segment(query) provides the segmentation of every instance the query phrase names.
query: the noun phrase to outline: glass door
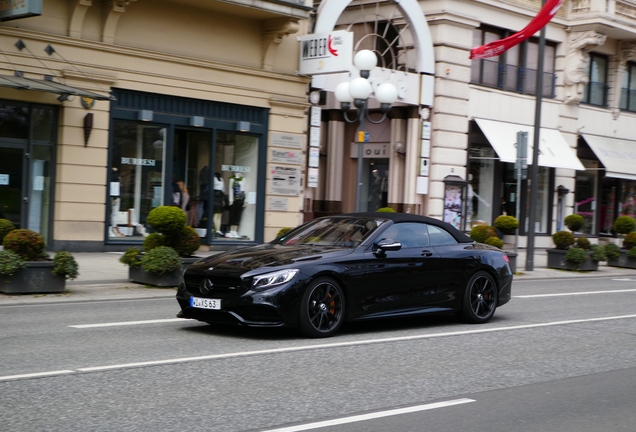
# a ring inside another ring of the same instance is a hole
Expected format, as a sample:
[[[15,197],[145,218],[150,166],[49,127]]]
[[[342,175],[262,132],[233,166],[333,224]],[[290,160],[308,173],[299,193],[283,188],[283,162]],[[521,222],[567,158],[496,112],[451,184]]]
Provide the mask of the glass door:
[[[23,187],[23,172],[24,152],[22,148],[4,147],[0,147],[0,218],[8,219],[14,224],[16,228],[22,228],[22,220],[24,196]]]

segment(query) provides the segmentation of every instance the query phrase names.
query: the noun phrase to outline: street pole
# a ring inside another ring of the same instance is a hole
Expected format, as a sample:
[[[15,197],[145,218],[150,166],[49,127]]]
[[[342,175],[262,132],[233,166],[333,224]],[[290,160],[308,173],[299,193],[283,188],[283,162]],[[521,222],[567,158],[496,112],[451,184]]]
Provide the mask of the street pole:
[[[366,112],[367,108],[367,100],[365,100],[363,106],[359,108],[358,116],[359,120],[358,143],[357,177],[356,197],[355,212],[362,212],[362,195],[363,173],[364,142],[364,138],[360,139],[361,132],[364,134]]]
[[[543,88],[544,54],[545,48],[545,25],[541,30],[539,39],[538,62],[536,82],[536,95],[533,144],[533,155],[530,179],[530,199],[528,207],[527,246],[525,271],[534,271],[534,249],[535,231],[536,207],[538,190],[538,166],[540,137],[541,119],[541,111]],[[545,0],[542,0],[542,5],[545,5]]]

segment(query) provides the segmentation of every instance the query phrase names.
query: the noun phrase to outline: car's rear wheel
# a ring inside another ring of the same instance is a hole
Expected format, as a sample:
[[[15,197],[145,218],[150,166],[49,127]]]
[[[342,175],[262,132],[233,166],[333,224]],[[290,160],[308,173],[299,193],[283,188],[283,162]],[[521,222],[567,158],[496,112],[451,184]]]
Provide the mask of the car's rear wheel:
[[[487,322],[491,319],[495,312],[498,300],[498,295],[496,283],[490,274],[481,271],[474,274],[468,282],[462,303],[462,309],[460,314],[463,320],[470,323],[483,323]]]
[[[300,328],[303,334],[310,337],[327,337],[335,334],[342,324],[344,320],[345,304],[343,292],[339,285],[333,280],[329,278],[319,278],[311,283],[307,289],[301,302],[300,314],[299,318]]]

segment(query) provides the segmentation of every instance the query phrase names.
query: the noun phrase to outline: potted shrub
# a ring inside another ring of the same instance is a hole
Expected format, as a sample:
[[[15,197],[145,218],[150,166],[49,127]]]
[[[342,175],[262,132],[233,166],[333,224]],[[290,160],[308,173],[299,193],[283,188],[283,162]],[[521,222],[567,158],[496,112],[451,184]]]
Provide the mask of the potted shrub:
[[[564,223],[569,230],[573,232],[576,232],[580,230],[584,225],[584,217],[578,214],[571,214],[564,219]]]
[[[186,225],[186,215],[180,208],[173,206],[161,206],[149,211],[147,222],[156,232],[148,235],[144,240],[142,251],[137,248],[129,248],[119,261],[129,266],[129,279],[134,282],[158,286],[177,286],[180,282],[183,270],[200,258],[192,255],[200,246],[200,235],[191,227]]]
[[[550,268],[569,270],[591,271],[598,270],[598,262],[604,260],[604,250],[596,245],[591,245],[588,239],[583,237],[576,239],[571,231],[558,231],[551,236],[555,245],[555,249],[547,249],[548,258],[547,265]]]
[[[614,222],[612,228],[614,231],[620,235],[626,235],[632,232],[636,227],[636,221],[632,218],[628,216],[619,216]]]
[[[485,225],[475,225],[471,230],[469,234],[470,238],[479,243],[484,243],[488,238],[493,237],[498,237],[498,234],[496,230],[493,226]]]
[[[496,228],[504,234],[502,235],[514,235],[516,231],[519,226],[518,220],[514,216],[504,215],[499,215],[495,220],[493,224],[495,228]]]
[[[0,244],[3,244],[5,236],[11,231],[15,229],[14,225],[10,220],[6,219],[0,219]]]
[[[65,291],[65,279],[75,279],[78,274],[78,264],[70,253],[63,251],[58,252],[53,260],[44,251],[44,238],[39,234],[29,229],[14,229],[7,233],[3,241],[4,249],[0,254],[0,291],[7,294],[58,293]]]
[[[605,250],[607,254],[608,266],[636,269],[636,232],[633,231],[635,223],[633,218],[626,216],[621,216],[613,223],[613,230],[619,234],[624,235],[622,245],[622,249],[612,243],[605,245]]]

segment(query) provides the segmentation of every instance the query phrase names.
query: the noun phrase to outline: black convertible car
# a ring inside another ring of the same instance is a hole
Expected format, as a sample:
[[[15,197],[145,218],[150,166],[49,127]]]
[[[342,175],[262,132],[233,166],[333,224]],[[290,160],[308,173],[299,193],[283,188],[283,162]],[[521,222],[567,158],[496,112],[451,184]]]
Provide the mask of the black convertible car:
[[[345,321],[362,320],[429,313],[456,312],[469,323],[485,323],[491,319],[497,307],[507,303],[511,297],[512,274],[507,256],[497,248],[477,243],[450,225],[432,218],[400,213],[356,213],[319,218],[298,227],[267,244],[230,251],[198,261],[187,269],[176,296],[182,310],[176,316],[212,323],[232,323],[258,327],[297,326],[309,337],[325,337],[333,335]]]

